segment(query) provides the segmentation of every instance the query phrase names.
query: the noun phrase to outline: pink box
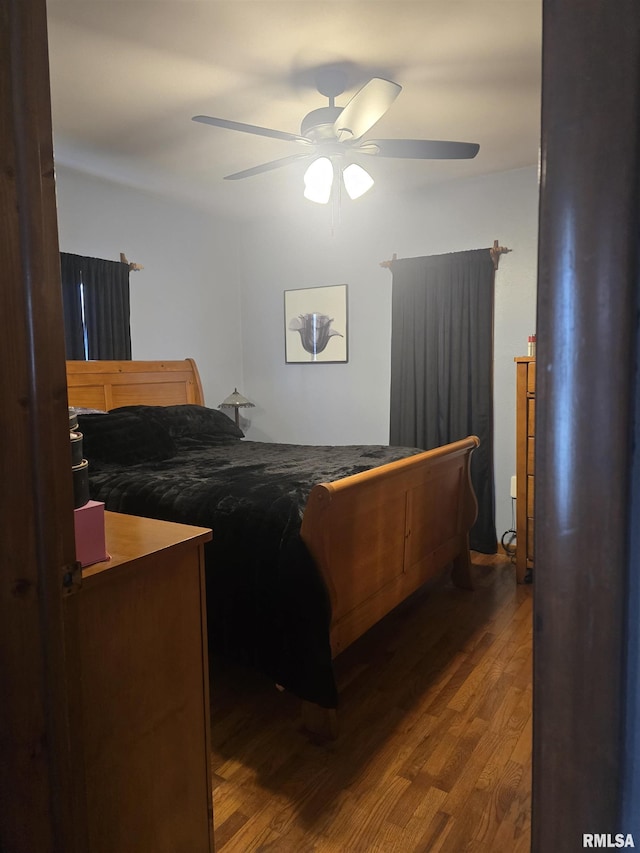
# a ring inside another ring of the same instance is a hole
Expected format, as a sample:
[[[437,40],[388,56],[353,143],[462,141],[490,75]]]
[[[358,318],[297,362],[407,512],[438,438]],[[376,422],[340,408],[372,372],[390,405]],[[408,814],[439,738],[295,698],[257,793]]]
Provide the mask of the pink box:
[[[74,510],[76,557],[83,567],[108,559],[105,542],[105,532],[104,503],[90,500],[85,505]]]

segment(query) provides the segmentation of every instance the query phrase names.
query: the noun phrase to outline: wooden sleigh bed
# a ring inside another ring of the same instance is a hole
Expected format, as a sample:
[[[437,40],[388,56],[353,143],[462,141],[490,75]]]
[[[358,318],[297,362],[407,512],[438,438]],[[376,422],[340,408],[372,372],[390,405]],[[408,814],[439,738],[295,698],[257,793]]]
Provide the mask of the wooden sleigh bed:
[[[468,536],[478,510],[469,475],[470,456],[479,442],[474,435],[454,443],[382,465],[330,482],[319,482],[310,487],[300,527],[300,536],[323,579],[330,603],[330,656],[336,656],[420,587],[451,565],[454,584],[471,589]],[[177,361],[67,362],[68,398],[70,406],[108,411],[131,406],[178,406],[186,404],[204,406],[202,387],[194,360]],[[312,716],[315,703],[305,703]],[[307,717],[311,728],[319,727]]]

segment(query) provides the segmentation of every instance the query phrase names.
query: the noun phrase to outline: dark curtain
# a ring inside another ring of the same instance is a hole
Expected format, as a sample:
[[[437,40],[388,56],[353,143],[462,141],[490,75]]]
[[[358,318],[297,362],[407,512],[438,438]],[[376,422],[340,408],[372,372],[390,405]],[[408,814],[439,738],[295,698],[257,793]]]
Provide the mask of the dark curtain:
[[[126,360],[131,359],[129,272],[129,264],[61,253],[61,271],[67,355],[68,359],[105,359]],[[82,301],[80,283],[82,284],[84,307],[84,323],[82,313]]]
[[[82,313],[81,286],[82,280],[82,257],[66,253],[60,253],[61,277],[63,304],[63,310],[66,356],[67,360],[85,360],[84,327]]]
[[[471,477],[478,504],[478,518],[470,534],[470,548],[485,553],[496,553],[495,507],[493,449],[493,347],[494,267],[488,248],[445,255],[394,260],[393,265],[390,444],[402,446],[415,446],[429,449],[475,434],[481,443],[472,456]]]
[[[85,320],[87,332],[89,359],[113,359],[122,360],[131,358],[131,349],[129,320],[130,312],[129,289],[129,264],[92,258],[86,258],[83,270],[83,278],[85,298]]]

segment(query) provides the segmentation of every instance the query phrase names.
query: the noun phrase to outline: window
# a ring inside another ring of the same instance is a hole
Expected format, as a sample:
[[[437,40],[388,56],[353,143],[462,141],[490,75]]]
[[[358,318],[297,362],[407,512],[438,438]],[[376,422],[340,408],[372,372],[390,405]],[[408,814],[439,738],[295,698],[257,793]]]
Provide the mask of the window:
[[[66,358],[72,360],[107,359],[125,360],[131,358],[129,274],[129,265],[125,263],[85,257],[61,252],[61,277],[64,313]]]

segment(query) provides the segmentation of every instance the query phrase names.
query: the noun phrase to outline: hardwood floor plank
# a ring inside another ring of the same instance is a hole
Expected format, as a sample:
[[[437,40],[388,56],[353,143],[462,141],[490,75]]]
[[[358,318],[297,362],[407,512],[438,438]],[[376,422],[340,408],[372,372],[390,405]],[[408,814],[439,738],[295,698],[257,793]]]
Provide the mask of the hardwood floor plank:
[[[416,776],[398,799],[389,815],[388,820],[397,827],[407,830],[407,840],[411,833],[410,827],[417,825],[421,834],[427,822],[432,819],[446,797],[446,792],[436,787],[430,774],[423,772]]]
[[[397,771],[399,775],[411,780],[421,773],[428,758],[437,745],[441,732],[446,731],[451,723],[454,715],[451,711],[438,717],[427,714],[423,715],[419,741],[413,747],[410,753],[400,765]]]
[[[486,721],[476,718],[463,727],[464,731],[456,739],[454,750],[448,757],[446,764],[435,778],[435,784],[440,790],[451,792],[462,775],[466,773],[469,760],[488,728]]]
[[[502,821],[497,827],[493,840],[493,846],[496,851],[507,850],[524,850],[529,851],[530,839],[531,784],[531,772],[529,766],[524,765],[522,774],[509,808]]]
[[[531,755],[533,717],[530,715],[527,720],[513,752],[511,756],[512,760],[516,761],[524,766],[531,760]]]
[[[518,620],[514,615],[514,621],[503,628],[480,661],[476,665],[472,674],[461,686],[458,692],[449,702],[449,707],[461,711],[466,710],[469,715],[478,715],[488,720],[496,706],[498,699],[520,671],[524,663],[531,661],[531,627],[529,623]]]
[[[332,825],[329,837],[330,841],[342,843],[342,850],[372,850],[378,842],[380,830],[398,799],[411,783],[399,777],[389,780],[385,788],[385,797],[381,798],[378,791],[374,804],[371,797],[364,798],[358,805],[353,817],[343,812],[342,821],[336,827]]]
[[[416,595],[358,641],[335,662],[341,697],[338,739],[319,743],[302,730],[297,699],[278,692],[263,678],[228,664],[213,663],[211,682],[214,808],[217,853],[246,853],[253,850],[286,853],[458,853],[465,850],[486,853],[527,851],[530,837],[532,588],[516,585],[513,566],[502,556],[473,555],[477,589],[473,592],[457,590],[447,578]]]
[[[222,822],[217,822],[215,830],[215,843],[218,850],[222,849],[229,839],[233,838],[247,822],[248,816],[240,811],[234,811],[227,819]]]
[[[415,853],[426,851],[430,853],[436,853],[443,850],[443,846],[447,840],[454,827],[455,822],[450,815],[442,811],[438,811],[427,825],[427,828],[419,840],[415,849]]]

